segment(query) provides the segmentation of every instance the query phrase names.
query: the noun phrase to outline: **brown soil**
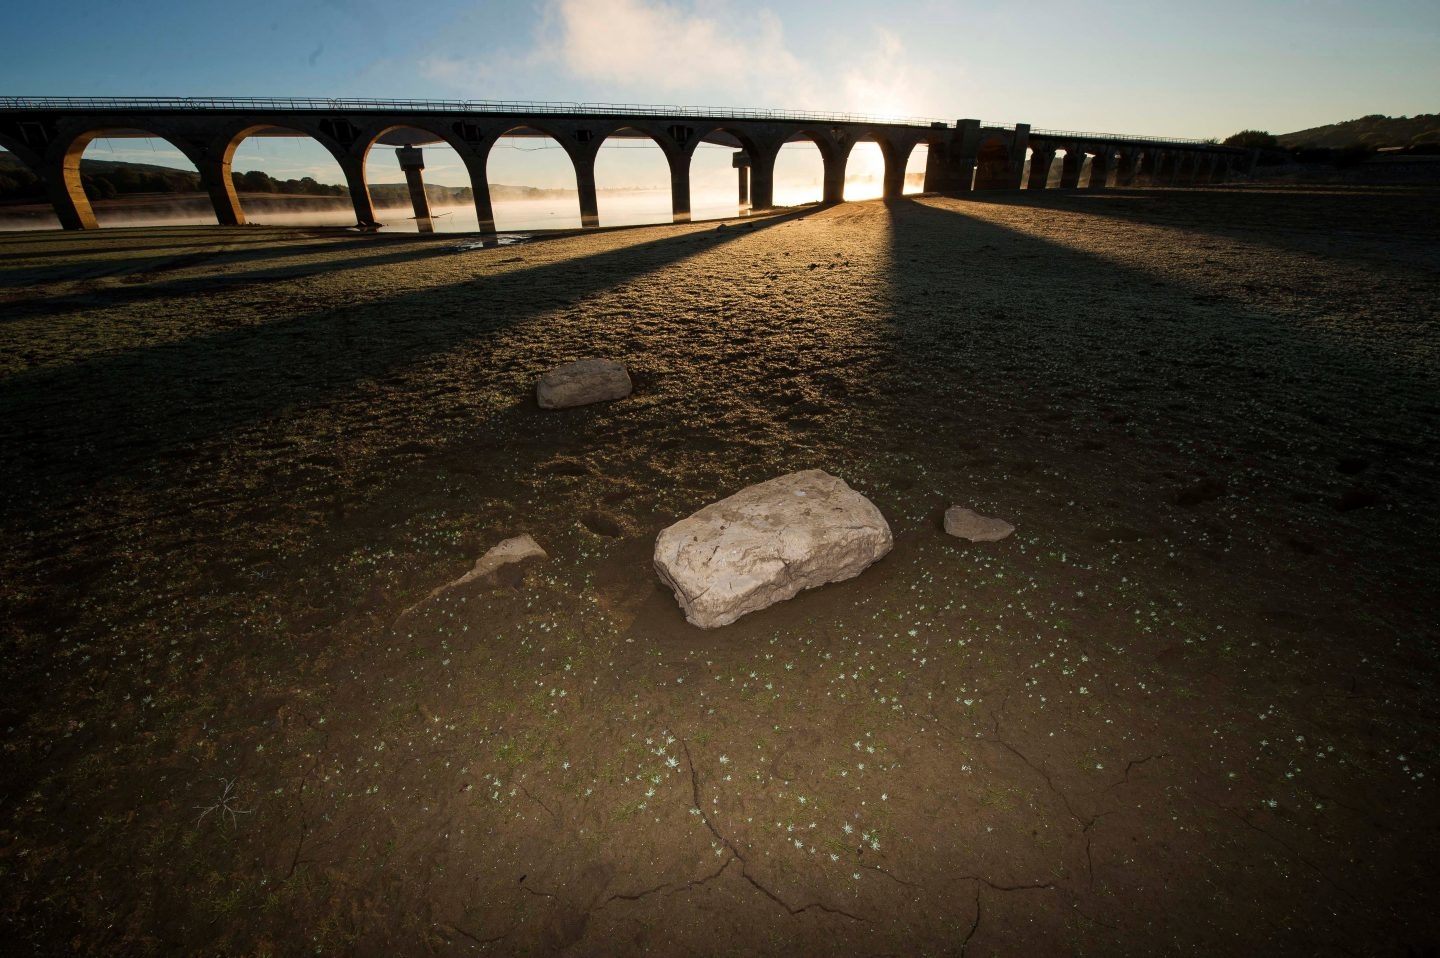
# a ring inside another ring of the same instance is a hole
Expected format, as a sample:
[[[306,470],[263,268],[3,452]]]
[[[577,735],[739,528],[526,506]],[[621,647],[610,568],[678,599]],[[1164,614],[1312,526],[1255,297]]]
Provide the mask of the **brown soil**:
[[[451,239],[275,229],[182,228],[0,236],[0,505],[5,753],[0,798],[0,942],[8,954],[1258,954],[1421,954],[1440,945],[1431,881],[1436,852],[1437,391],[1440,195],[1432,191],[1122,191],[849,204],[741,224],[642,228],[459,253]],[[654,535],[667,524],[747,484],[810,466],[830,470],[870,496],[893,524],[895,550],[865,573],[710,632],[689,627],[649,566]],[[638,385],[631,399],[555,414],[536,408],[532,383],[543,369],[587,354],[624,358]],[[502,537],[531,532],[552,559],[400,614]],[[954,502],[1016,523],[1011,539],[974,546],[945,536],[939,517]]]

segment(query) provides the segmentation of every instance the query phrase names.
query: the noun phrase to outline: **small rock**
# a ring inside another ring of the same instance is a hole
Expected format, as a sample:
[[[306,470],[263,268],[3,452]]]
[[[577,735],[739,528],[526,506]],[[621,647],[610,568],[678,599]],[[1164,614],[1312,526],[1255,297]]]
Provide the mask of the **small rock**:
[[[854,577],[890,550],[893,540],[890,528],[876,506],[841,480],[820,470],[806,470],[753,485],[664,529],[657,538],[653,561],[660,578],[671,587],[688,621],[704,629],[727,625],[746,614],[792,597],[802,590]]]
[[[479,558],[471,570],[462,576],[431,591],[425,599],[404,611],[402,617],[406,616],[425,603],[448,591],[476,580],[492,575],[505,566],[531,559],[545,559],[549,556],[528,533],[501,541]]]
[[[948,534],[974,542],[985,542],[1002,540],[1012,534],[1015,528],[1012,524],[1002,519],[984,516],[962,506],[953,506],[946,510],[944,518],[944,528]]]
[[[582,360],[552,369],[541,376],[536,387],[537,402],[543,409],[560,409],[623,398],[631,394],[633,386],[624,364],[611,360],[591,358]]]

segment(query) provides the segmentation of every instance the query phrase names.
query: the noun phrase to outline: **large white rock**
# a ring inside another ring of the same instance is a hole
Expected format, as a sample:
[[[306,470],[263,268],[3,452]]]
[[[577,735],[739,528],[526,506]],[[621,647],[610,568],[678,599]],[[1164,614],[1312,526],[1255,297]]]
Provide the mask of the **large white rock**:
[[[654,564],[658,574],[671,587],[688,621],[705,629],[726,625],[746,614],[790,598],[802,590],[854,577],[890,550],[894,541],[888,524],[874,504],[839,479],[820,470],[805,470],[760,483],[704,508],[662,531],[655,542]]]
[[[624,365],[616,361],[592,358],[582,360],[558,367],[543,374],[537,382],[536,391],[538,404],[544,409],[560,409],[623,398],[632,392],[632,382]]]

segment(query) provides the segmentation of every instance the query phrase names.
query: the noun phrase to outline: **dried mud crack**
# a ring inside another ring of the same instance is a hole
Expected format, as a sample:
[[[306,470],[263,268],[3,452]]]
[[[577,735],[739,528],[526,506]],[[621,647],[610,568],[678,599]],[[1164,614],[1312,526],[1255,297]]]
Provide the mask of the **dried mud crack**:
[[[454,238],[370,237],[265,227],[1,234],[0,457],[0,725],[6,732],[0,823],[0,940],[15,954],[259,954],[288,942],[320,953],[667,954],[1154,954],[1423,954],[1440,942],[1429,882],[1439,847],[1434,623],[1440,620],[1440,401],[1440,192],[1423,188],[1252,188],[930,196],[795,210],[734,228],[698,223],[574,234],[512,250],[457,250]],[[891,552],[861,573],[707,631],[689,625],[652,565],[659,531],[747,486],[802,469],[825,469],[873,501],[894,533]],[[624,361],[635,388],[624,400],[554,412],[535,405],[537,376],[586,356]],[[528,533],[551,558],[427,598],[496,545]],[[945,534],[942,516],[956,504],[1015,526],[1008,539],[976,544]]]

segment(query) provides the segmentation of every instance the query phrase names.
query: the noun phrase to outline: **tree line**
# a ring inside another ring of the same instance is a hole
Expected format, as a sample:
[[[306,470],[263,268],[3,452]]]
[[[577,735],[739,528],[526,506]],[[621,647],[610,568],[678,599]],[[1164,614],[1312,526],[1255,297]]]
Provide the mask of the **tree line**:
[[[82,162],[81,181],[87,195],[92,201],[137,194],[174,194],[199,192],[201,187],[197,172],[118,163],[97,169],[86,169],[90,164]],[[236,190],[241,192],[313,196],[348,196],[346,186],[320,183],[310,176],[297,179],[276,179],[260,170],[231,174]],[[0,201],[45,200],[44,186],[35,175],[23,167],[8,166],[0,169]]]

